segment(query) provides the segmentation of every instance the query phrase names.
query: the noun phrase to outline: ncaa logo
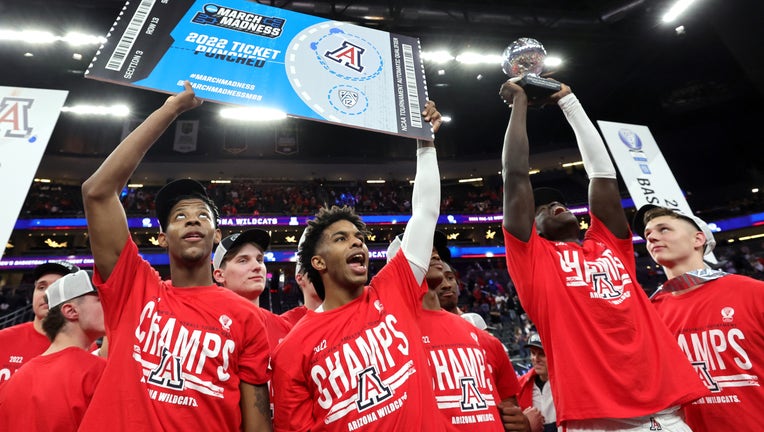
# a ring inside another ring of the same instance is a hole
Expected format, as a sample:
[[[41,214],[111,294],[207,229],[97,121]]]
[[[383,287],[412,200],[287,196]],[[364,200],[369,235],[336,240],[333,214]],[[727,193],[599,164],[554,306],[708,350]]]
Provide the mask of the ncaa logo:
[[[631,150],[639,150],[642,148],[642,144],[641,140],[637,134],[631,130],[627,128],[621,128],[618,132],[619,139]]]

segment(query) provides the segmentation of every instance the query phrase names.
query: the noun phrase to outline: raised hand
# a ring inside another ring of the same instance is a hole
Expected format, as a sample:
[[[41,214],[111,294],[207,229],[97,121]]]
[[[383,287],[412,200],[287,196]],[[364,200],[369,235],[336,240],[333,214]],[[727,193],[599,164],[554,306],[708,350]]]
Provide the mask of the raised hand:
[[[434,101],[428,100],[422,113],[424,120],[431,124],[433,129],[433,133],[437,133],[442,123],[442,120],[440,112],[437,109]]]
[[[185,80],[184,83],[184,90],[178,94],[168,97],[164,105],[172,109],[175,113],[177,115],[202,105],[203,101],[195,97],[195,93],[189,81]]]
[[[515,83],[515,79],[508,80],[501,86],[499,94],[502,99],[507,105],[511,107],[514,103],[522,101],[527,104],[527,96],[523,88]]]

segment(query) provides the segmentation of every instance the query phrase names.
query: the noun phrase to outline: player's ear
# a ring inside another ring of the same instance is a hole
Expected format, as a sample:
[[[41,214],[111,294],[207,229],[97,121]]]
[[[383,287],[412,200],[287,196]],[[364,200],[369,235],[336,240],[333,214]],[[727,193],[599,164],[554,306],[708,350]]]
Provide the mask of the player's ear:
[[[216,282],[224,286],[225,286],[225,278],[223,272],[223,270],[218,268],[213,271],[213,277]]]
[[[320,255],[316,255],[311,258],[311,265],[312,265],[314,269],[318,270],[320,272],[325,270],[326,269],[326,265],[324,259]]]
[[[157,237],[157,242],[159,246],[166,249],[168,245],[165,233],[160,231],[160,232]]]
[[[702,251],[704,247],[706,242],[706,238],[705,234],[701,231],[696,231],[695,235],[694,236],[693,247],[697,249],[699,247]]]
[[[66,319],[70,320],[74,320],[78,319],[78,312],[72,302],[66,302],[61,305],[61,313]]]

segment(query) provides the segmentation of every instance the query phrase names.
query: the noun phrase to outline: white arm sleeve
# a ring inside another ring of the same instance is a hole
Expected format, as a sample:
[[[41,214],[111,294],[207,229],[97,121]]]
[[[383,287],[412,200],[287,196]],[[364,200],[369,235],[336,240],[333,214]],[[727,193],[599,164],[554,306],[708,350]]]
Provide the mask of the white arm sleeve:
[[[605,145],[598,131],[586,114],[582,106],[574,94],[571,93],[560,99],[558,103],[575,134],[578,146],[581,153],[584,166],[589,178],[605,178],[616,179],[616,171]]]
[[[424,147],[417,149],[417,163],[415,179],[412,195],[412,216],[405,229],[401,247],[408,260],[415,278],[419,284],[423,281],[429,267],[429,263],[432,252],[434,234],[439,214],[440,200],[440,178],[435,147]]]

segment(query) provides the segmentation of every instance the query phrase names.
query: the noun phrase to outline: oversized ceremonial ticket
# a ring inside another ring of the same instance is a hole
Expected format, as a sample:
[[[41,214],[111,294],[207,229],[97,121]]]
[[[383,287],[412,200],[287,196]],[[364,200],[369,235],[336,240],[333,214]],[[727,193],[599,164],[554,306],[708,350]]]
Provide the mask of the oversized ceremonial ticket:
[[[421,112],[428,97],[418,39],[306,15],[242,0],[206,1],[174,0],[131,0],[126,4],[86,73],[85,77],[176,94],[185,80],[189,80],[199,98],[221,103],[277,109],[293,116],[416,138],[432,139],[432,127],[422,119]]]

